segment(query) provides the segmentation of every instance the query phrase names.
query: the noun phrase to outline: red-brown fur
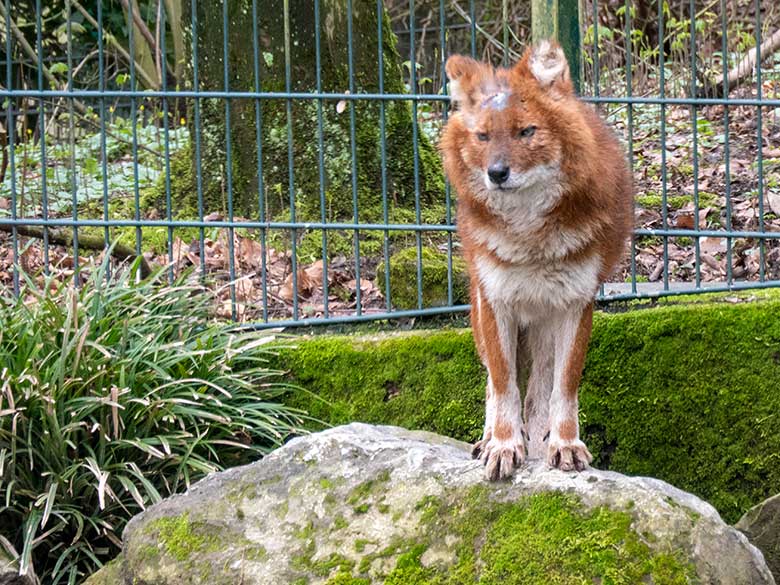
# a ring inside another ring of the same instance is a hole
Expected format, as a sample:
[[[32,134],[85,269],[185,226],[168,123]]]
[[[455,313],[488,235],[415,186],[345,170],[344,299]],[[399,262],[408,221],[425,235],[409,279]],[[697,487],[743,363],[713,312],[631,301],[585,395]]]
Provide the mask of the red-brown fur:
[[[621,256],[632,227],[632,181],[621,145],[593,108],[575,97],[561,50],[552,43],[527,51],[513,68],[496,68],[456,55],[447,60],[447,75],[456,85],[453,93],[459,109],[450,117],[440,144],[446,172],[458,195],[458,231],[471,277],[472,323],[476,345],[489,374],[494,394],[487,399],[498,405],[517,389],[510,377],[515,365],[499,337],[502,319],[514,320],[503,301],[491,300],[491,291],[480,274],[485,265],[510,281],[517,267],[532,274],[543,274],[547,266],[576,267],[593,260],[598,267],[596,286],[610,276]],[[550,314],[571,309],[577,327],[569,342],[555,341],[565,359],[556,400],[574,400],[574,413],[549,412],[550,422],[557,421],[552,431],[560,445],[549,445],[548,462],[564,469],[585,467],[591,456],[579,441],[576,414],[577,391],[591,329],[593,290],[564,306],[550,305]],[[559,199],[525,230],[485,198],[519,197],[510,189],[486,192],[477,177],[497,160],[506,165],[522,179],[523,174],[546,165],[558,169]],[[523,428],[507,427],[507,417],[498,411],[499,425],[487,420],[484,439],[475,446],[475,454],[485,461],[490,478],[506,477],[524,453],[521,445],[512,455],[501,442],[508,436],[520,437]],[[522,317],[518,333],[521,338],[526,331],[536,331],[537,339],[545,339],[547,325]],[[519,314],[545,312],[544,300],[517,298]],[[519,132],[534,126],[533,134],[524,138]],[[564,335],[557,329],[548,335],[561,340]],[[506,250],[517,250],[516,256]]]

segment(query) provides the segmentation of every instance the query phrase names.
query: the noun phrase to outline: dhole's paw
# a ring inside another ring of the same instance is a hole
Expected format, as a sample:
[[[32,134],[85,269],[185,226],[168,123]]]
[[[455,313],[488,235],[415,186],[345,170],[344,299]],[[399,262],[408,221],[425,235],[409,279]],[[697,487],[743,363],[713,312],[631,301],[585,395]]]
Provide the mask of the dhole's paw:
[[[495,438],[484,439],[476,444],[472,452],[472,456],[482,461],[485,466],[486,477],[491,481],[506,479],[512,476],[514,469],[519,467],[524,463],[526,450],[524,438],[521,434],[519,439],[499,440]]]
[[[548,446],[547,457],[547,464],[551,467],[558,468],[563,471],[570,471],[574,470],[581,471],[587,468],[589,464],[592,460],[592,456],[583,442],[579,440],[564,441],[565,440],[551,440]]]

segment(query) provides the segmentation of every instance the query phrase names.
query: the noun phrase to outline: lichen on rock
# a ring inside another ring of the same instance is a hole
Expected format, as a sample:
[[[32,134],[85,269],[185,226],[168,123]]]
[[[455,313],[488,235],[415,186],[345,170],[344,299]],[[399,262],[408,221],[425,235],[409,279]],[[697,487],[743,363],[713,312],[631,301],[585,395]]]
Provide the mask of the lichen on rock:
[[[341,585],[463,585],[477,583],[484,585],[562,585],[599,582],[630,585],[645,582],[669,585],[693,583],[774,584],[761,555],[742,534],[724,524],[712,506],[661,481],[592,470],[568,474],[532,462],[510,482],[486,483],[480,465],[472,461],[464,444],[429,433],[360,424],[352,424],[295,440],[258,463],[209,476],[183,495],[171,497],[133,519],[125,530],[123,553],[119,561],[124,581],[165,585],[210,583]],[[91,583],[103,584],[97,574]]]

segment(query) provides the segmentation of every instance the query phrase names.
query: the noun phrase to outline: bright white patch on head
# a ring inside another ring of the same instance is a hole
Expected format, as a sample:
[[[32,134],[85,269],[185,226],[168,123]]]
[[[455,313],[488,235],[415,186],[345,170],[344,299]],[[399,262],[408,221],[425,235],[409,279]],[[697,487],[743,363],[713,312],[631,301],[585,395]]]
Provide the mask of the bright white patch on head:
[[[506,92],[499,92],[488,96],[482,103],[482,107],[484,108],[488,107],[495,110],[500,111],[504,110],[508,104],[510,93]]]
[[[563,75],[567,65],[564,53],[561,48],[557,47],[553,48],[548,41],[542,41],[533,51],[531,61],[531,72],[543,87],[547,87],[557,78]]]

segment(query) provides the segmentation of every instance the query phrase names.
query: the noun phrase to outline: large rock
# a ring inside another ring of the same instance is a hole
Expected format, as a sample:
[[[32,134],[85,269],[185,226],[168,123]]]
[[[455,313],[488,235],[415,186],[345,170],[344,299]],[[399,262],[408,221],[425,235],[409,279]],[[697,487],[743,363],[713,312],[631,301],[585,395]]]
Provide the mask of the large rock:
[[[780,493],[749,509],[736,525],[737,529],[741,530],[755,546],[761,550],[769,568],[776,580],[780,579]]]
[[[661,481],[593,470],[580,473],[564,473],[536,463],[525,468],[510,482],[487,484],[480,465],[470,459],[467,445],[432,434],[357,423],[295,440],[258,463],[209,476],[183,495],[169,498],[133,519],[125,529],[123,554],[107,573],[97,573],[88,584],[162,584],[366,585],[378,583],[401,585],[433,584],[532,585],[609,583],[617,585],[694,583],[732,585],[775,583],[759,551],[739,532],[723,523],[714,507]]]

